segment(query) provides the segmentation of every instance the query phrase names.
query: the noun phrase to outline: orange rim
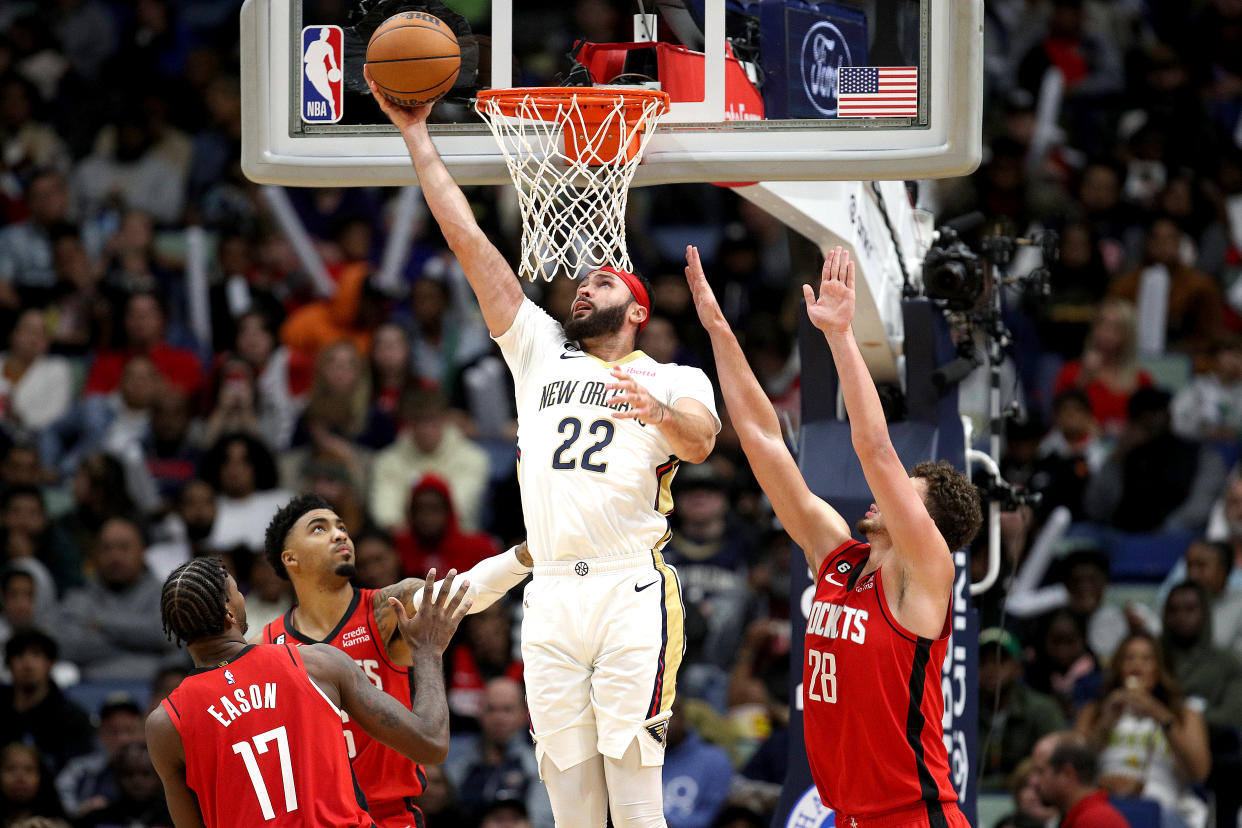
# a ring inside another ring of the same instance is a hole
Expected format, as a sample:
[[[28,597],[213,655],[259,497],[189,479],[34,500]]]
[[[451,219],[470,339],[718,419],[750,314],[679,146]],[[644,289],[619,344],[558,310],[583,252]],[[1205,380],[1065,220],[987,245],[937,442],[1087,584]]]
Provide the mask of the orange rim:
[[[659,101],[658,108],[651,114],[662,115],[668,110],[670,98],[667,92],[649,89],[621,87],[520,87],[514,88],[480,90],[476,96],[479,107],[486,101],[494,101],[502,114],[508,117],[520,117],[533,108],[544,121],[554,121],[564,116],[566,103],[575,100],[589,123],[592,119],[588,113],[595,111],[611,111],[619,98],[624,100],[626,122],[634,123],[641,119],[648,104],[654,100]]]

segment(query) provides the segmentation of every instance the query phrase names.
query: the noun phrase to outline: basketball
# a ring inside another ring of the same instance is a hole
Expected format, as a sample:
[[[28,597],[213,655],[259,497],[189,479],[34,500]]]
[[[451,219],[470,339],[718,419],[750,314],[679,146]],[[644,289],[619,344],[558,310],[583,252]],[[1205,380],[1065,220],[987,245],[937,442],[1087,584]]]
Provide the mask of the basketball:
[[[460,66],[460,48],[454,32],[440,18],[421,12],[409,11],[396,14],[386,20],[376,29],[368,44],[366,59],[370,75],[385,96],[394,103],[406,106],[413,106],[432,102],[446,94],[456,81]]]
[[[342,74],[340,69],[334,67],[328,71],[327,77],[330,83],[335,83],[341,80]]]

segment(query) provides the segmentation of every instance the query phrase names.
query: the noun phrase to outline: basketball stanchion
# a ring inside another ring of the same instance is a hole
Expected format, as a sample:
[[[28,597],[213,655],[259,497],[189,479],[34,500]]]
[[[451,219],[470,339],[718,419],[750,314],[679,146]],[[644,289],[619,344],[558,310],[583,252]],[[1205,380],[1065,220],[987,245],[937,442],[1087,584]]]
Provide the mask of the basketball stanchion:
[[[523,227],[519,274],[533,281],[541,276],[548,281],[559,273],[573,277],[604,264],[632,271],[625,240],[625,218],[630,183],[660,117],[669,110],[669,94],[660,91],[625,87],[540,87],[481,90],[475,106],[496,137],[518,195]]]

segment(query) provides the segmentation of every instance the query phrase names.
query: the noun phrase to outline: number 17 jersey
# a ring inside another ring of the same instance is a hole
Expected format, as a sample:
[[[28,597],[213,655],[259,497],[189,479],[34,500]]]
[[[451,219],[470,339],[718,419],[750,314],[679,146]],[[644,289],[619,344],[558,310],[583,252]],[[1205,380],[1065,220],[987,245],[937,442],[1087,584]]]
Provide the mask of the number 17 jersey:
[[[609,371],[615,364],[665,406],[687,397],[704,404],[720,429],[711,383],[700,369],[656,361],[640,350],[610,364],[582,351],[567,338],[561,326],[532,302],[525,299],[509,329],[496,339],[514,377],[518,420],[519,480],[529,548],[535,561],[571,561],[618,556],[659,549],[668,531],[666,515],[672,510],[670,484],[679,462],[661,428],[631,419],[616,419],[606,402],[618,393],[605,388],[616,380]]]

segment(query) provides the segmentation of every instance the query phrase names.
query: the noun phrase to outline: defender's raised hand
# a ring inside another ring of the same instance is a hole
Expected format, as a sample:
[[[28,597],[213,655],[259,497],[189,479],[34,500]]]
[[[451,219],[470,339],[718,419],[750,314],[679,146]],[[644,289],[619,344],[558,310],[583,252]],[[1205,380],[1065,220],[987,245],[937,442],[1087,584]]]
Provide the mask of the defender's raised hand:
[[[469,581],[463,580],[454,594],[452,587],[457,574],[455,569],[450,569],[440,590],[434,589],[436,572],[433,568],[428,572],[420,606],[411,620],[404,606],[396,597],[390,597],[389,601],[397,615],[397,627],[412,653],[431,652],[438,656],[443,653],[458,626],[472,605],[472,600],[467,595]]]
[[[404,133],[409,127],[425,123],[432,108],[432,104],[425,104],[414,107],[408,107],[393,103],[380,90],[376,82],[372,79],[368,69],[364,64],[364,75],[374,99],[383,111],[398,129]]]
[[[687,264],[685,273],[701,323],[710,331],[714,326],[727,328],[728,324],[722,312],[712,289],[708,283],[702,267],[697,247],[689,244],[686,249]]]
[[[845,332],[850,329],[855,307],[854,265],[850,258],[849,252],[838,246],[827,257],[822,270],[818,300],[812,285],[803,285],[803,291],[809,317],[813,325],[826,335]]]

